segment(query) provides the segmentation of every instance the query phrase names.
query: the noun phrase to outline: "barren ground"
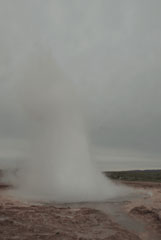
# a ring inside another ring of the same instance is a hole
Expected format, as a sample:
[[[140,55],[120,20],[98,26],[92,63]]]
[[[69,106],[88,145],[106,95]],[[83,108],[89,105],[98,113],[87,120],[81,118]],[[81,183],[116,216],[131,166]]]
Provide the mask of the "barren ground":
[[[14,239],[21,240],[55,240],[66,240],[70,239],[77,240],[125,240],[161,240],[161,183],[156,183],[128,182],[128,184],[134,187],[145,189],[147,193],[140,193],[140,196],[134,196],[128,199],[114,200],[104,203],[88,203],[70,204],[58,205],[50,203],[51,204],[40,204],[18,201],[12,197],[8,197],[6,194],[6,190],[1,185],[0,198],[0,240],[10,240]]]

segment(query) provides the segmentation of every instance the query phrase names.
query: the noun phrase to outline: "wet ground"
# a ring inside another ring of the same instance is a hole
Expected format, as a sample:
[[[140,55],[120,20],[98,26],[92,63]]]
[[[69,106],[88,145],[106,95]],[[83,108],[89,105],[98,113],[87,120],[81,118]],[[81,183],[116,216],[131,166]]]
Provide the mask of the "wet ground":
[[[50,240],[54,239],[63,240],[69,239],[90,240],[148,240],[161,240],[161,184],[157,185],[149,183],[127,183],[134,187],[134,194],[117,199],[112,199],[109,201],[102,203],[92,203],[54,204],[53,203],[43,204],[33,203],[18,201],[12,197],[7,197],[6,190],[0,191],[0,240],[10,240],[14,239],[25,240],[35,240],[39,239]],[[140,192],[135,191],[136,188],[144,189],[144,191]]]
[[[159,240],[161,239],[161,235],[158,235],[157,232],[152,232],[147,230],[147,224],[143,221],[138,218],[136,218],[130,214],[129,215],[129,211],[124,210],[127,206],[127,205],[134,201],[136,201],[140,199],[149,199],[152,195],[148,192],[135,192],[135,193],[128,196],[122,197],[118,199],[112,199],[109,201],[102,203],[84,203],[64,204],[65,207],[69,207],[73,209],[78,208],[87,208],[96,209],[108,215],[112,221],[116,222],[120,226],[125,229],[132,233],[136,234],[140,239],[149,240]],[[61,205],[56,205],[59,206]]]
[[[128,214],[128,215],[145,224],[145,232],[141,235],[145,238],[142,239],[149,239],[149,235],[152,239],[160,240],[161,238],[161,183],[149,182],[125,182],[129,185],[135,188],[144,189],[145,193],[143,196],[132,200],[128,202],[124,205],[124,209]]]

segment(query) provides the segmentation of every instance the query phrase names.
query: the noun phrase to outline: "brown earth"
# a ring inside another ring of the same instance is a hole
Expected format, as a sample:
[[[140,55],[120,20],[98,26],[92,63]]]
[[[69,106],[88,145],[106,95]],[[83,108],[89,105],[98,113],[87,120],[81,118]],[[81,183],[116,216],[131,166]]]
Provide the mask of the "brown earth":
[[[141,239],[133,233],[132,233],[120,226],[115,222],[110,219],[108,215],[96,209],[84,208],[57,207],[49,205],[42,205],[40,204],[32,205],[28,203],[19,202],[12,198],[5,195],[5,190],[1,191],[0,204],[0,240],[10,240],[14,239],[25,240],[56,240],[88,240],[137,240]]]
[[[6,195],[6,191],[3,187],[0,192],[0,240],[10,240],[14,239],[21,240],[83,240],[161,240],[161,222],[160,218],[161,208],[161,183],[160,185],[153,183],[134,183],[126,182],[126,184],[136,188],[145,189],[145,194],[140,193],[140,196],[135,198],[124,199],[120,202],[115,200],[113,202],[101,203],[67,204],[63,205],[45,204],[38,204],[19,201]],[[143,222],[143,226],[140,231],[137,227],[142,225]]]
[[[136,199],[127,203],[125,207],[126,211],[132,216],[142,221],[146,224],[146,228],[148,232],[156,233],[159,237],[156,239],[161,239],[161,183],[147,182],[127,182],[127,184],[136,188],[140,188],[145,189],[148,194],[141,198]]]

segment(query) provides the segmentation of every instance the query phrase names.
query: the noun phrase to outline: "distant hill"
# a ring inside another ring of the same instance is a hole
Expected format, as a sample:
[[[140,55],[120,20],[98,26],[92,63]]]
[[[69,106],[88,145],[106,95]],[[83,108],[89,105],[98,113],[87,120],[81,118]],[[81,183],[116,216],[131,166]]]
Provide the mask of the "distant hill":
[[[159,170],[151,169],[153,170],[139,170],[123,171],[105,172],[103,173],[107,176],[112,179],[117,180],[137,181],[150,181],[161,182],[161,172],[160,168]]]

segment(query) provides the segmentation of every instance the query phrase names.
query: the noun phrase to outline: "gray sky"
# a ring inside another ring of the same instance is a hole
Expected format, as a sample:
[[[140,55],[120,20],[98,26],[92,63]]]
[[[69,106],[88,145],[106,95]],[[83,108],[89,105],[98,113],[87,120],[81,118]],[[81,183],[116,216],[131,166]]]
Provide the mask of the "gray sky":
[[[97,160],[110,162],[114,165],[121,164],[130,168],[136,168],[161,167],[161,65],[161,0],[52,0],[40,1],[24,0],[0,0],[0,28],[1,32],[0,47],[1,54],[0,59],[0,134],[2,145],[0,153],[4,152],[4,139],[10,150],[15,149],[11,142],[17,142],[23,135],[23,117],[19,106],[15,102],[14,79],[13,74],[22,56],[26,55],[40,40],[51,47],[55,58],[64,71],[75,83],[84,97],[89,119],[91,141],[95,147],[94,152]]]

